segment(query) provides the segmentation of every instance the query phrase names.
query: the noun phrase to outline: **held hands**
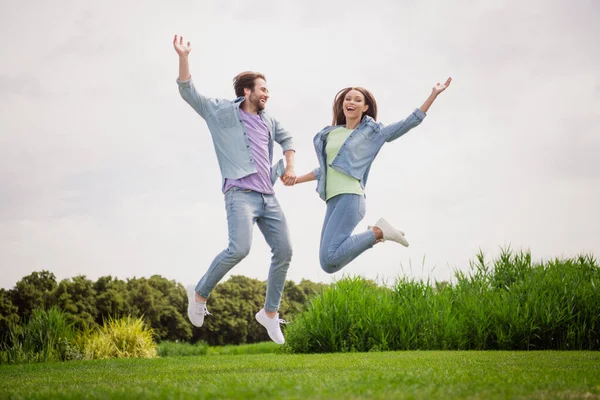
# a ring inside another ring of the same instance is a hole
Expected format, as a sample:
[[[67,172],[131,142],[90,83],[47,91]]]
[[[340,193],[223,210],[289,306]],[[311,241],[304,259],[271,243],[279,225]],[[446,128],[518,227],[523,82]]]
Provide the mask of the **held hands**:
[[[285,186],[291,186],[295,185],[297,178],[293,168],[286,168],[285,172],[284,173],[280,178],[282,182],[283,182]]]
[[[186,57],[191,51],[191,43],[188,41],[186,45],[183,42],[183,36],[179,37],[179,41],[177,35],[174,36],[173,45],[175,49],[175,50],[180,57]]]
[[[432,90],[432,94],[437,96],[438,95],[446,89],[450,84],[453,78],[449,77],[444,84],[440,84],[439,82],[434,86]]]

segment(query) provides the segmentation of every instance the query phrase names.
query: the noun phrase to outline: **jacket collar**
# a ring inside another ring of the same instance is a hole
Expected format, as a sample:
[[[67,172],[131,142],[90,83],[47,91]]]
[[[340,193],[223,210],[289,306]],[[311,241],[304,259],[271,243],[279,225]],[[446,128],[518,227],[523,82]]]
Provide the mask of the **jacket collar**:
[[[240,108],[242,103],[246,100],[245,96],[241,96],[237,98],[236,98],[233,102],[236,107]],[[264,109],[260,111],[259,110],[258,115],[263,115],[265,111]]]

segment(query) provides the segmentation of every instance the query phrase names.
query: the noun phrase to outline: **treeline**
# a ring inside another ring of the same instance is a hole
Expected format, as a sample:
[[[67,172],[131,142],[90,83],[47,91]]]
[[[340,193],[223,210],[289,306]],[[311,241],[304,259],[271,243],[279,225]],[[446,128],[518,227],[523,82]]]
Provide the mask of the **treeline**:
[[[153,329],[157,341],[165,340],[194,342],[203,341],[211,345],[254,343],[269,340],[265,331],[254,319],[254,315],[264,304],[266,283],[243,276],[233,276],[218,285],[211,295],[208,306],[212,316],[207,317],[202,328],[193,328],[187,317],[187,297],[184,285],[157,275],[147,278],[118,279],[111,276],[105,276],[93,281],[81,275],[58,282],[53,273],[43,270],[23,277],[11,290],[0,289],[0,344],[5,344],[9,339],[10,326],[24,325],[35,310],[56,307],[64,312],[68,320],[78,331],[88,331],[100,326],[110,318],[119,318],[129,316],[143,318],[144,322]],[[280,311],[281,317],[289,319],[301,312],[311,297],[320,292],[325,285],[303,279],[298,285],[291,281],[286,282]]]

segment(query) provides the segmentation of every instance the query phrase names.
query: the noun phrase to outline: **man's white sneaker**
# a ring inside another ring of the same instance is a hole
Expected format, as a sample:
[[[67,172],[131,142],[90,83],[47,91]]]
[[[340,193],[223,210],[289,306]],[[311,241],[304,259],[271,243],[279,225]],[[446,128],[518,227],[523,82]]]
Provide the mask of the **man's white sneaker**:
[[[211,315],[208,311],[206,307],[206,302],[197,302],[195,297],[196,293],[194,284],[187,287],[188,305],[188,317],[193,326],[200,327],[203,325],[205,315]]]
[[[382,230],[383,236],[383,240],[390,240],[401,244],[406,247],[410,246],[409,245],[404,236],[403,232],[396,229],[383,218],[381,218],[373,225],[378,228]]]
[[[263,307],[255,316],[256,320],[264,327],[266,328],[269,336],[274,342],[278,344],[283,345],[285,341],[283,334],[280,327],[280,323],[287,323],[284,319],[279,319],[279,314],[277,313],[272,319],[267,316],[265,311]]]

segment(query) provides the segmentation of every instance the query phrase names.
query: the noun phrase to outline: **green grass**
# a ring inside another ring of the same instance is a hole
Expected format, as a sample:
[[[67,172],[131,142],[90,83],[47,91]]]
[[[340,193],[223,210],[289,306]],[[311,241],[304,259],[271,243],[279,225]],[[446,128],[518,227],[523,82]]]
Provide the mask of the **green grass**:
[[[200,342],[193,344],[183,342],[163,341],[158,346],[158,355],[161,357],[183,357],[209,355],[246,355],[255,354],[278,353],[282,352],[282,347],[273,342],[262,342],[253,344],[239,345],[213,346],[209,346],[205,343]]]
[[[279,353],[283,352],[283,347],[273,342],[261,342],[259,343],[241,345],[209,346],[207,354],[210,355],[245,355],[258,354]]]
[[[164,341],[158,344],[158,357],[180,357],[199,356],[206,355],[208,351],[208,345],[202,342],[192,344],[185,342]]]
[[[293,353],[313,353],[387,350],[600,350],[600,267],[595,259],[590,256],[534,263],[529,253],[504,251],[493,263],[487,263],[480,253],[468,274],[457,270],[454,282],[437,284],[400,277],[392,287],[379,286],[361,277],[346,277],[336,282],[312,299],[304,311],[285,328],[286,350]]]
[[[409,351],[394,352],[294,355],[282,354],[233,355],[139,359],[99,360],[0,366],[0,397],[10,399],[28,398],[37,399],[121,399],[125,398],[154,399],[160,398],[179,399],[345,399],[434,398],[455,399],[459,398],[480,399],[510,398],[547,399],[600,399],[600,352],[571,352]]]

